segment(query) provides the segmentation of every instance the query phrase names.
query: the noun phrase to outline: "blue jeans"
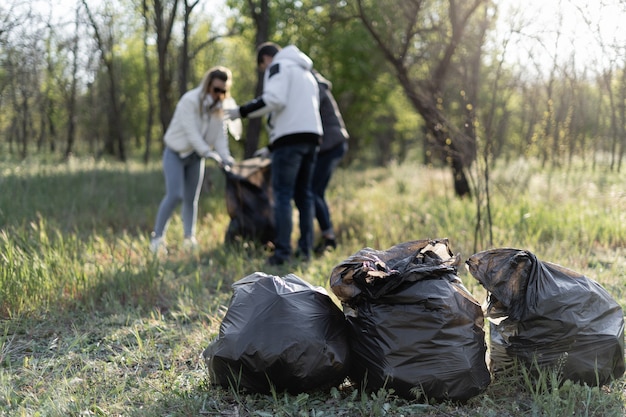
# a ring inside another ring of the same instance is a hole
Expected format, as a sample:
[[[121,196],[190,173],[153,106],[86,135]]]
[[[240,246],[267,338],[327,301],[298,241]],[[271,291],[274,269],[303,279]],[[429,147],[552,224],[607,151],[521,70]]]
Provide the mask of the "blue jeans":
[[[274,199],[275,239],[275,257],[282,260],[287,260],[291,255],[291,236],[293,227],[291,199],[293,199],[299,212],[300,237],[298,241],[298,248],[303,256],[310,255],[313,243],[313,195],[311,187],[317,152],[317,145],[306,143],[279,147],[272,151],[271,180]]]
[[[204,159],[194,153],[184,158],[180,157],[177,153],[166,147],[163,156],[163,171],[165,182],[166,193],[159,206],[154,229],[154,237],[160,237],[165,234],[170,219],[177,205],[182,201],[182,214],[184,237],[194,237],[197,218],[198,200],[201,189],[205,163]]]
[[[332,231],[333,227],[329,209],[325,197],[325,192],[334,171],[335,171],[348,148],[347,142],[342,143],[344,144],[335,147],[325,152],[318,154],[312,181],[312,189],[314,196],[315,215],[320,227],[322,234]]]

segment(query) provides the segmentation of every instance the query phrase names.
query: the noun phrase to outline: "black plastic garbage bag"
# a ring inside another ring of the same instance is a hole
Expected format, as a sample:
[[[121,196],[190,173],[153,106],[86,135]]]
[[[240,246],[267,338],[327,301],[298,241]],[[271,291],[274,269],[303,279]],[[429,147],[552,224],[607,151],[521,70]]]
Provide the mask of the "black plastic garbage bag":
[[[483,312],[479,304],[465,288],[456,273],[457,257],[453,257],[446,239],[405,242],[384,251],[365,248],[334,268],[330,278],[332,290],[344,304],[344,311],[348,319],[351,351],[350,379],[368,389],[391,388],[399,395],[408,399],[424,396],[430,399],[464,401],[482,392],[490,384],[490,376],[485,359],[486,349]]]
[[[562,378],[591,385],[601,385],[624,374],[624,321],[622,308],[599,284],[585,276],[555,264],[538,260],[535,255],[527,251],[513,248],[490,249],[473,255],[466,261],[470,273],[489,291],[487,316],[490,321],[490,366],[494,372],[509,368],[516,360],[531,367],[560,369]]]
[[[270,180],[271,170],[271,160],[267,158],[251,158],[236,163],[224,170],[226,178],[226,204],[228,213],[231,219],[225,237],[226,243],[232,243],[238,240],[255,241],[265,244],[274,240],[273,199]]]
[[[237,390],[244,389],[258,393],[270,393],[270,384],[278,391],[287,391],[294,394],[316,389],[325,389],[342,383],[347,376],[349,353],[345,318],[341,310],[332,300],[323,288],[310,285],[293,274],[279,277],[257,272],[233,283],[234,292],[227,312],[221,323],[218,337],[203,352],[212,383]]]

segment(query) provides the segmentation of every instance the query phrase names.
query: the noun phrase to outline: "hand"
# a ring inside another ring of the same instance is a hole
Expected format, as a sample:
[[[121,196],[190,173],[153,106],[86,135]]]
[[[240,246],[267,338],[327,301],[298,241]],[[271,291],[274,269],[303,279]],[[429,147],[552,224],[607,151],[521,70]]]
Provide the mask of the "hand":
[[[239,119],[241,116],[239,109],[239,107],[234,107],[236,108],[224,109],[223,111],[225,120],[232,120]]]
[[[218,153],[213,151],[207,151],[209,152],[205,153],[204,158],[211,159],[215,160],[218,164],[222,165],[223,162],[222,159]]]
[[[268,147],[264,147],[259,149],[253,154],[254,157],[265,158],[269,158],[270,156],[270,151]]]
[[[230,168],[235,163],[235,159],[231,156],[230,156],[223,160],[222,164],[222,168]]]
[[[241,139],[242,131],[242,124],[241,119],[237,119],[235,120],[225,120],[225,123],[228,131],[232,136],[235,140],[239,141]]]

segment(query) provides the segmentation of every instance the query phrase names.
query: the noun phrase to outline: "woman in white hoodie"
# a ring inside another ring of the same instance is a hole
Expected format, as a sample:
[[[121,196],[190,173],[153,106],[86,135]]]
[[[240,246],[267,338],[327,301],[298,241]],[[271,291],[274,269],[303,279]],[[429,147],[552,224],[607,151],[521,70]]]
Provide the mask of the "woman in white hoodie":
[[[159,251],[166,251],[164,235],[171,217],[178,204],[182,201],[182,215],[184,234],[184,247],[193,248],[198,247],[195,236],[198,202],[204,174],[205,158],[213,158],[221,165],[231,165],[234,161],[230,153],[225,126],[223,108],[237,106],[229,95],[232,79],[231,71],[224,67],[214,67],[206,72],[200,85],[184,94],[178,102],[172,119],[164,136],[165,148],[163,156],[163,169],[165,181],[166,193],[159,206],[154,229],[151,235],[150,249],[155,253]]]

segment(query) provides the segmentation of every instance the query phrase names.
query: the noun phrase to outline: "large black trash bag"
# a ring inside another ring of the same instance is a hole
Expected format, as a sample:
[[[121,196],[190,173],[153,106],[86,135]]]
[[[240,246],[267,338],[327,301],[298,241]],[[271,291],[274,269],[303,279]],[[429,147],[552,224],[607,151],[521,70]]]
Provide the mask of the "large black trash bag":
[[[391,388],[400,396],[411,400],[422,395],[428,399],[464,401],[482,392],[490,384],[490,376],[485,359],[486,349],[483,312],[479,304],[465,288],[456,273],[457,257],[453,257],[446,239],[405,242],[382,252],[366,247],[333,269],[330,280],[331,289],[344,304],[344,311],[348,317],[351,352],[350,379],[369,390],[376,390],[382,387]]]
[[[257,241],[263,244],[267,244],[273,241],[275,232],[273,212],[273,200],[270,177],[271,173],[271,160],[267,158],[251,158],[236,163],[224,170],[226,178],[226,204],[228,213],[231,219],[225,237],[225,243],[232,243],[239,240],[248,241]]]
[[[622,308],[599,284],[585,276],[555,264],[538,260],[535,255],[527,251],[513,248],[499,248],[474,254],[466,261],[469,271],[489,292],[487,316],[490,321],[490,366],[494,372],[510,368],[516,360],[535,370],[549,368],[560,370],[562,379],[593,385],[602,385],[624,374],[624,321]]]
[[[257,393],[269,393],[271,385],[278,391],[287,391],[293,394],[318,389],[325,389],[342,383],[347,376],[349,348],[346,332],[346,321],[342,311],[332,300],[323,288],[310,285],[293,274],[279,277],[257,272],[233,283],[234,292],[227,312],[221,323],[218,337],[203,352],[212,383],[234,389],[244,389]]]

